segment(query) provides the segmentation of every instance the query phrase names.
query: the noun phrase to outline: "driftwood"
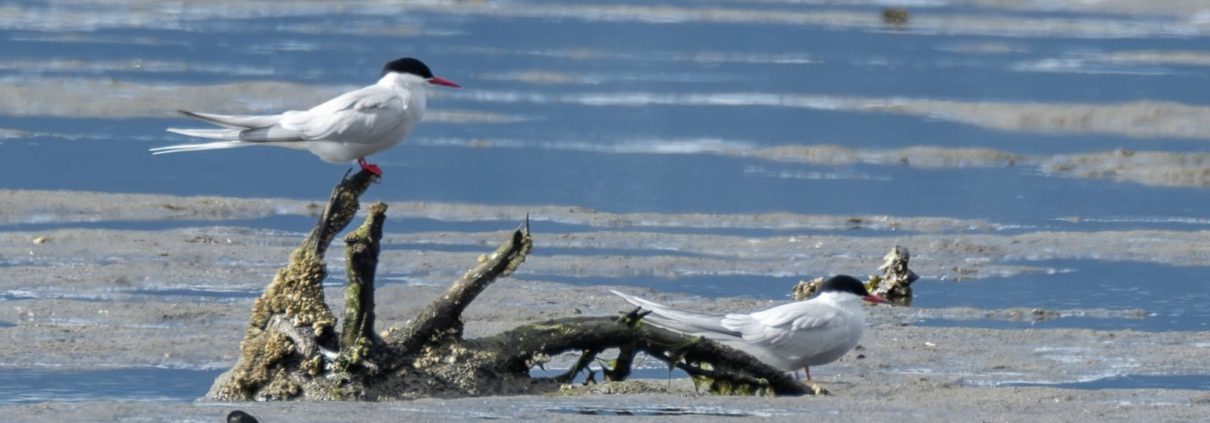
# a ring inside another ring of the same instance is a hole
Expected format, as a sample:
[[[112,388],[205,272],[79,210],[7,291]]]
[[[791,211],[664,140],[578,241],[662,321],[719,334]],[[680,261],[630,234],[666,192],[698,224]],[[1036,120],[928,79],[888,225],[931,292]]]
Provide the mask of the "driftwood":
[[[508,275],[522,264],[533,245],[527,222],[512,233],[493,253],[486,254],[402,330],[380,336],[374,329],[374,278],[387,205],[373,204],[364,223],[346,236],[347,280],[343,323],[337,331],[337,320],[326,304],[322,286],[327,271],[323,259],[329,243],[353,220],[359,208],[358,198],[377,178],[365,171],[345,178],[337,185],[319,222],[254,304],[237,363],[217,379],[206,397],[226,401],[306,399],[394,399],[550,392],[572,381],[604,352],[617,350],[617,357],[603,373],[604,380],[619,381],[628,378],[634,358],[641,352],[687,372],[698,386],[717,393],[763,395],[800,395],[815,392],[783,371],[767,366],[746,354],[705,339],[690,337],[642,324],[642,313],[636,310],[618,317],[576,317],[529,324],[489,337],[463,340],[461,315],[465,308],[495,280]],[[530,370],[548,361],[549,357],[569,352],[582,354],[571,370],[555,377],[530,377]]]
[[[882,275],[872,276],[866,286],[872,294],[882,296],[895,305],[910,306],[913,295],[911,285],[920,277],[908,268],[910,253],[906,247],[896,246],[884,257],[884,264],[878,268],[883,271]]]

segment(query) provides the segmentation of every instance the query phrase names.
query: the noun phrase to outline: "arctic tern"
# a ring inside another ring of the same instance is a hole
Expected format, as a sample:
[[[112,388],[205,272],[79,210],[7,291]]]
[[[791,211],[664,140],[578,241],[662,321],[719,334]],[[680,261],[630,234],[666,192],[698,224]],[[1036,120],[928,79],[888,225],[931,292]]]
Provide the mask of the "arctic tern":
[[[790,303],[751,313],[733,313],[718,315],[676,310],[654,302],[616,291],[610,291],[634,305],[652,312],[642,320],[656,326],[686,335],[706,337],[744,352],[771,366],[787,371],[805,370],[808,381],[810,377],[809,366],[817,366],[833,362],[857,345],[863,336],[865,321],[862,300],[881,304],[885,299],[871,295],[860,281],[848,275],[838,275],[830,278],[820,285],[817,296],[807,300]]]
[[[180,111],[184,115],[222,127],[222,129],[187,129],[169,128],[168,132],[219,141],[194,144],[183,144],[150,149],[153,154],[233,148],[257,145],[265,145],[307,150],[329,163],[340,163],[355,160],[365,170],[380,176],[381,168],[367,162],[365,157],[399,145],[421,119],[426,107],[426,92],[429,85],[461,88],[456,83],[433,75],[428,66],[415,58],[401,58],[385,64],[379,80],[375,84],[343,94],[305,111],[289,111],[274,115],[226,115]]]

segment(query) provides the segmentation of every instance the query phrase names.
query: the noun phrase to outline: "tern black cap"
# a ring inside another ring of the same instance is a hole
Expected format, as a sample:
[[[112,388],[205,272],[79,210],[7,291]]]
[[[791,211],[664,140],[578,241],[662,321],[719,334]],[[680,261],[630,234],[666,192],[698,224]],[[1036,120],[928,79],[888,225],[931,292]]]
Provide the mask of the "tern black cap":
[[[823,282],[819,287],[818,292],[845,292],[854,294],[860,297],[865,297],[870,295],[864,284],[856,278],[846,275],[838,275],[830,278]]]
[[[390,72],[404,73],[408,73],[416,75],[426,79],[432,78],[434,76],[429,67],[419,60],[414,58],[407,57],[391,61],[385,64],[381,75],[385,75]]]

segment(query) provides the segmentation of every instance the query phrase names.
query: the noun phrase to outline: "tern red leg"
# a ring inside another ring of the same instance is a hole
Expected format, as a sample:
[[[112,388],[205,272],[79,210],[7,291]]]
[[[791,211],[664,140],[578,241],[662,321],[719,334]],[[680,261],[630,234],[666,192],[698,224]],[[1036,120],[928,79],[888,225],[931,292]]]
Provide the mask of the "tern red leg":
[[[806,379],[809,381],[811,380],[810,369],[809,371],[809,366],[804,366],[804,370],[806,375]]]
[[[358,158],[357,162],[362,169],[371,173],[377,176],[382,176],[382,172],[381,168],[377,165],[368,163],[364,158]]]

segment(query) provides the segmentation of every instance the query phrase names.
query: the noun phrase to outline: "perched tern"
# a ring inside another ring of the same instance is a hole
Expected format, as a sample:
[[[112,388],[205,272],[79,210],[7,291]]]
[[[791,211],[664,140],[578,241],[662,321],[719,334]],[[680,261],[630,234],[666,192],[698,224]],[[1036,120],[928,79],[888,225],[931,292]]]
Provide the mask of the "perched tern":
[[[185,129],[169,128],[168,132],[220,141],[152,148],[152,154],[159,154],[265,145],[307,150],[329,163],[340,163],[355,160],[365,170],[381,176],[381,168],[365,161],[365,157],[398,145],[421,120],[426,107],[426,92],[429,85],[461,88],[456,83],[433,75],[428,66],[415,58],[401,58],[385,64],[380,78],[376,84],[343,94],[305,111],[289,111],[274,115],[225,115],[180,111],[185,115],[222,127],[222,129]]]
[[[751,313],[731,313],[724,315],[716,315],[676,310],[660,304],[616,291],[611,291],[633,305],[652,311],[643,321],[662,328],[688,335],[706,337],[749,354],[767,364],[788,371],[805,370],[809,381],[810,377],[809,366],[818,366],[835,361],[858,344],[863,335],[865,322],[862,300],[881,304],[885,299],[871,295],[860,281],[848,275],[837,275],[821,284],[816,297],[804,301],[794,302]]]

